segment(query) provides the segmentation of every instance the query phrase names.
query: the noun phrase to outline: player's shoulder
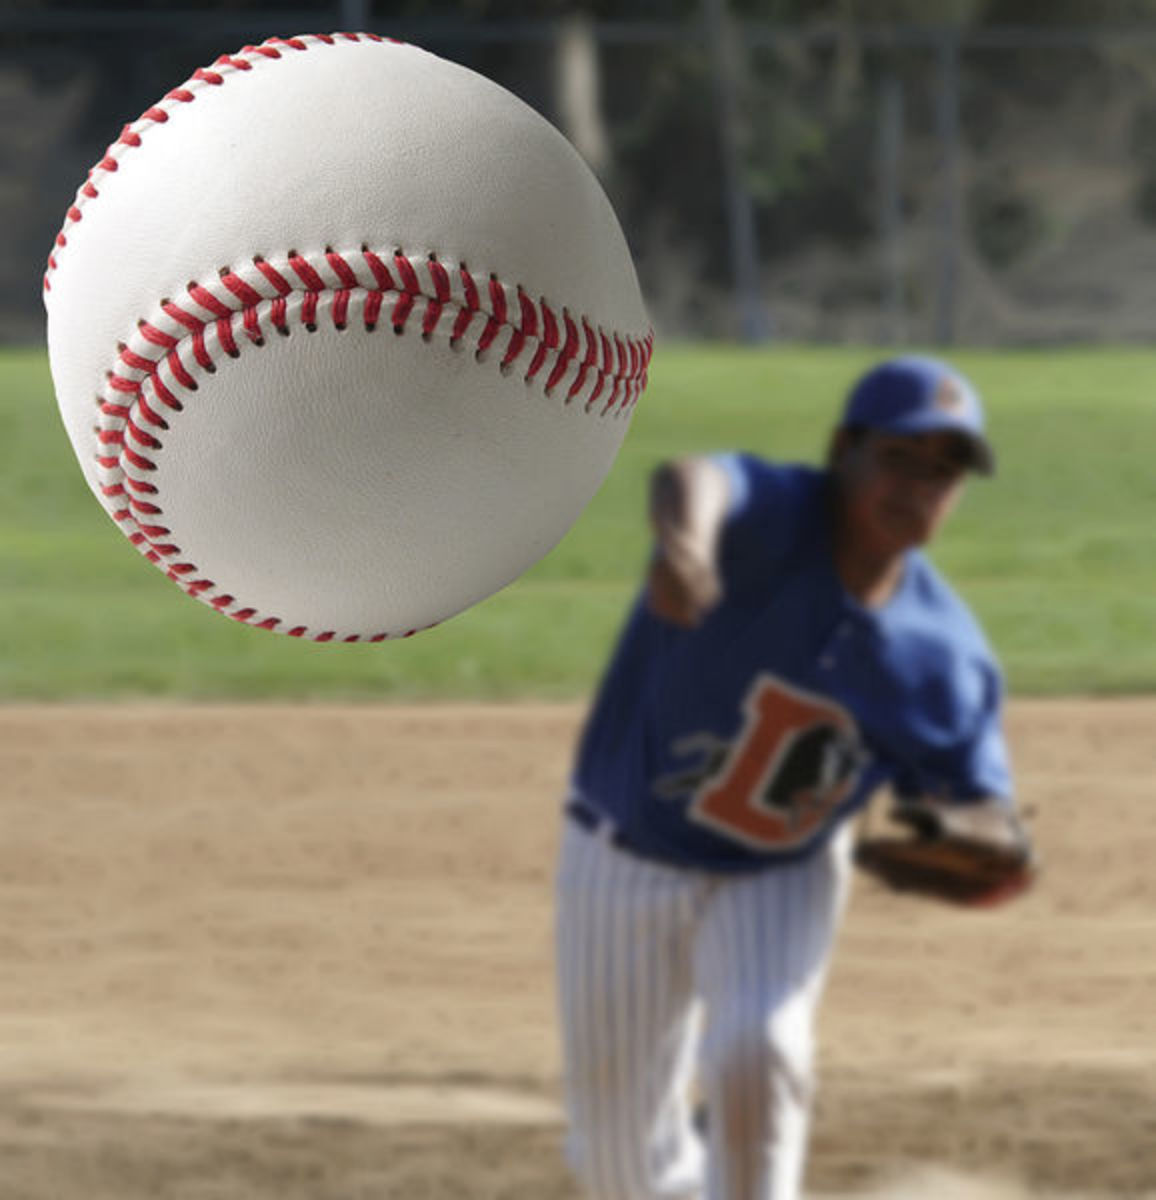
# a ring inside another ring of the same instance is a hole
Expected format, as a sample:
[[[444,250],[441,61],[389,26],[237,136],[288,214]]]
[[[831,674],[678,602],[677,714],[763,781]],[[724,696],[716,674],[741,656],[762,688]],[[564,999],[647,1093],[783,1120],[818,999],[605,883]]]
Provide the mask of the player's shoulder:
[[[977,745],[977,738],[985,743],[983,754],[995,755],[981,784],[969,776],[968,794],[1007,794],[1010,785],[998,741],[990,741],[992,730],[998,730],[1004,689],[1003,674],[998,660],[978,619],[954,588],[923,554],[917,551],[908,555],[907,570],[898,605],[889,607],[885,624],[884,653],[891,677],[899,686],[907,721],[917,731],[924,750]],[[968,771],[977,770],[974,761]]]
[[[977,713],[993,709],[1002,691],[1002,670],[979,620],[949,582],[920,551],[908,555],[907,569],[898,604],[888,607],[886,625],[894,669],[902,677],[929,719],[937,717],[946,727],[971,726]]]
[[[924,635],[937,635],[936,639],[959,649],[983,657],[991,657],[993,653],[983,628],[968,604],[925,554],[918,550],[910,552],[902,591],[905,613],[914,631]]]

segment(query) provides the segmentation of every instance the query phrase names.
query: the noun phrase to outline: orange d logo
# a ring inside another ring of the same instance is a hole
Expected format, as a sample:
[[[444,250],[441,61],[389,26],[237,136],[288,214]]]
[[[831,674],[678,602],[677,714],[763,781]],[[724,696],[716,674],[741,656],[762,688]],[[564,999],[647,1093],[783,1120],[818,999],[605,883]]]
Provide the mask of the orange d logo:
[[[761,673],[743,700],[745,722],[719,769],[696,788],[687,817],[755,850],[781,850],[803,844],[828,822],[853,789],[866,759],[856,723],[847,711],[827,698],[803,691],[774,676]]]
[[[956,381],[945,375],[938,383],[933,399],[934,407],[939,410],[949,412],[960,411],[965,405],[965,398]]]

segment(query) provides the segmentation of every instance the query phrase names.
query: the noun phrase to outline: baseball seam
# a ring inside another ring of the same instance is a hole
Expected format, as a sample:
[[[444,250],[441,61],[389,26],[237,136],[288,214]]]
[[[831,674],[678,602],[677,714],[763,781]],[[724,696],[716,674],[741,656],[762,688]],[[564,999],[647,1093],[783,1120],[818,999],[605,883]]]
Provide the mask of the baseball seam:
[[[504,375],[528,359],[523,376],[527,385],[540,382],[547,398],[561,392],[566,406],[581,398],[588,414],[605,394],[601,416],[629,413],[645,386],[654,336],[634,337],[608,331],[490,275],[474,274],[464,262],[451,267],[433,253],[417,256],[362,248],[360,252],[300,254],[293,250],[276,263],[257,256],[240,268],[221,268],[217,280],[190,283],[180,303],[164,298],[150,320],[141,320],[128,343],[122,343],[97,400],[98,479],[108,510],[135,546],[187,592],[237,621],[275,630],[285,623],[242,603],[185,559],[164,522],[159,487],[149,479],[171,420],[204,375],[214,373],[222,357],[238,358],[242,346],[263,346],[265,331],[286,335],[298,324],[312,334],[323,317],[338,331],[357,320],[370,333],[384,320],[400,335],[420,320],[423,341],[446,336],[452,349],[472,348],[480,363],[495,358]],[[170,114],[231,77],[314,47],[350,42],[397,42],[377,34],[339,33],[272,39],[221,57],[167,94],[121,132],[78,190],[49,256],[42,286],[47,294],[72,230],[100,195],[100,185],[153,130],[168,123]],[[286,631],[292,636],[332,642],[337,632],[298,625]],[[350,636],[345,641],[378,641],[419,631]]]
[[[51,279],[58,266],[58,259],[67,245],[71,227],[82,221],[86,207],[99,198],[102,179],[117,171],[126,155],[141,146],[144,135],[168,122],[170,112],[195,100],[201,91],[222,86],[230,76],[281,59],[285,52],[305,52],[312,46],[331,46],[340,42],[390,42],[401,45],[397,40],[370,33],[307,34],[289,38],[272,37],[258,45],[247,45],[235,54],[219,56],[211,67],[199,69],[184,83],[168,92],[159,102],[148,109],[135,121],[124,126],[117,140],[110,145],[96,165],[88,171],[85,183],[78,189],[49,255],[43,281],[44,291],[51,291]]]
[[[165,523],[159,486],[151,480],[173,420],[205,375],[214,374],[223,358],[238,358],[243,346],[264,347],[266,332],[288,337],[296,325],[313,334],[326,322],[337,332],[357,322],[372,335],[384,321],[397,336],[407,333],[419,321],[423,342],[445,338],[453,351],[472,348],[479,362],[495,361],[504,375],[523,363],[525,385],[542,384],[544,396],[562,395],[565,406],[581,399],[588,414],[605,394],[599,416],[628,414],[645,387],[653,340],[609,333],[562,308],[560,315],[544,298],[534,302],[520,286],[510,287],[492,274],[480,281],[463,262],[452,270],[433,253],[409,257],[399,248],[388,255],[363,246],[355,255],[327,248],[318,256],[289,251],[282,261],[257,256],[239,268],[223,268],[210,283],[190,282],[180,303],[164,298],[150,320],[141,319],[129,343],[121,343],[97,400],[101,420],[96,424],[98,479],[109,512],[139,551],[189,594],[239,622],[274,631],[285,623],[242,602],[188,561]],[[333,629],[314,633],[299,624],[284,632],[324,643],[337,638]],[[419,632],[412,628],[402,633],[352,634],[341,640],[375,642]]]

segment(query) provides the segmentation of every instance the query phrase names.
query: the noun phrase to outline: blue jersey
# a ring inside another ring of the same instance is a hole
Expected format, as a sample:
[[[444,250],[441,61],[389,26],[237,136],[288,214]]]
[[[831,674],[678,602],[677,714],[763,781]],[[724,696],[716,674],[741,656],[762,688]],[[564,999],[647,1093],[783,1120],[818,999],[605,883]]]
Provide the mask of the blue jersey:
[[[1011,799],[1010,774],[1001,723],[1002,681],[997,663],[975,619],[921,552],[908,552],[901,582],[883,607],[869,610],[847,595],[836,572],[833,553],[830,478],[812,467],[774,465],[750,455],[725,455],[715,460],[729,473],[732,499],[719,550],[725,598],[697,630],[682,630],[653,616],[639,595],[599,690],[580,743],[573,781],[575,794],[610,819],[638,852],[672,864],[720,872],[749,870],[809,855],[882,784],[890,784],[900,796],[936,796],[962,802],[991,796]]]

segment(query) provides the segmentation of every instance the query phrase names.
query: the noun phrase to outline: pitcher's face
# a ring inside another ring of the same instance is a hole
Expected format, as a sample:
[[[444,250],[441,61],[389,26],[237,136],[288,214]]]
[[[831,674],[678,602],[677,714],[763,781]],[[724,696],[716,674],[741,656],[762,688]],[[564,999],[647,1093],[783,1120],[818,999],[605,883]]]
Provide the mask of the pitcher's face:
[[[844,517],[855,536],[869,541],[879,552],[896,553],[930,542],[959,500],[972,459],[972,448],[964,436],[948,432],[903,435],[869,432],[856,442],[846,441],[836,455],[835,468],[843,483]]]

